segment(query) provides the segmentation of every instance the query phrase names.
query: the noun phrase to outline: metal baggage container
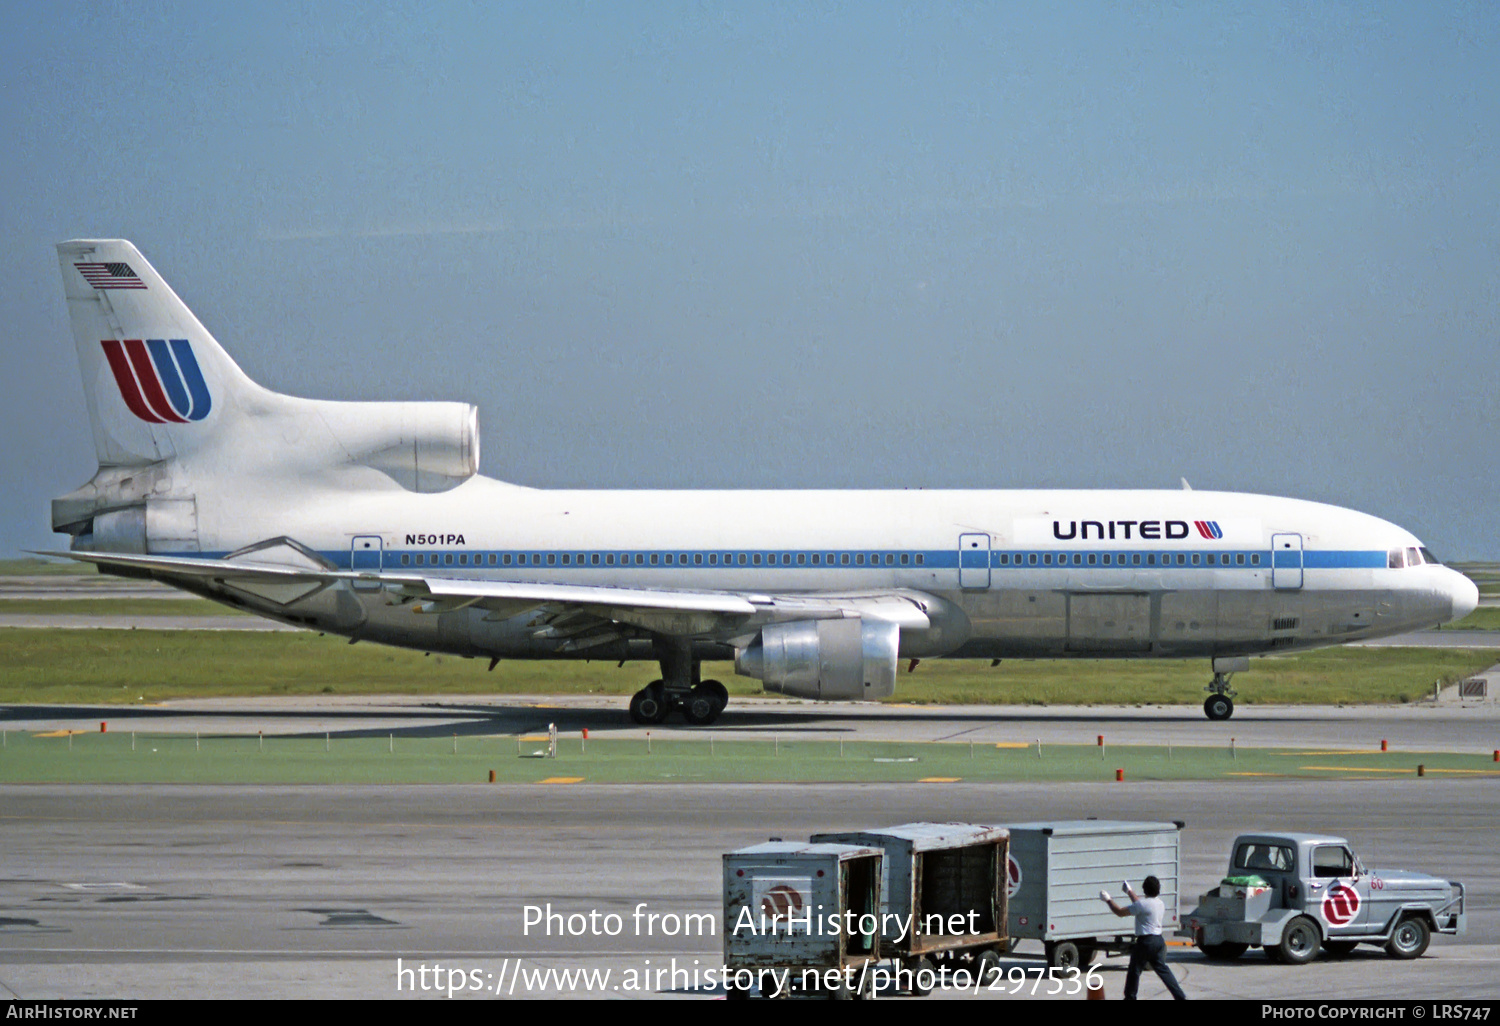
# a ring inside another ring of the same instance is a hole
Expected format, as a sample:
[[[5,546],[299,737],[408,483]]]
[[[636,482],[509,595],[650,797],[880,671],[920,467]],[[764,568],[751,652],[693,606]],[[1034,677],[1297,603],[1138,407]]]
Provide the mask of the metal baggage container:
[[[867,969],[882,957],[879,924],[884,856],[879,848],[834,844],[772,842],[730,852],[723,856],[724,946],[728,996],[745,998],[752,986],[763,994],[794,992],[824,993],[836,997],[863,997],[872,992],[873,978]]]
[[[1180,833],[1184,823],[1076,820],[1010,824],[1009,901],[1009,935],[1012,942],[1029,938],[1042,941],[1049,965],[1086,967],[1099,950],[1109,954],[1125,953],[1133,942],[1133,920],[1116,916],[1098,897],[1101,889],[1120,896],[1122,881],[1129,881],[1138,892],[1145,875],[1155,875],[1161,883],[1160,897],[1166,908],[1162,934],[1170,936],[1179,923]]]
[[[955,823],[916,823],[875,830],[813,835],[812,842],[853,844],[883,850],[885,871],[882,902],[882,951],[886,956],[915,962],[920,957],[1003,950],[1007,921],[1005,880],[1009,833],[1002,827]]]

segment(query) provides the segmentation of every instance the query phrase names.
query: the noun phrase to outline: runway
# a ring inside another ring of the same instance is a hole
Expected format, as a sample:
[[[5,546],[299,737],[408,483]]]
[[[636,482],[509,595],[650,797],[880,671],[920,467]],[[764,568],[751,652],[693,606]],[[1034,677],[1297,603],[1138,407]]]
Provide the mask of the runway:
[[[1183,891],[1191,897],[1218,882],[1233,835],[1254,828],[1317,830],[1348,836],[1367,865],[1432,872],[1464,881],[1469,890],[1470,934],[1456,941],[1439,938],[1423,960],[1399,964],[1376,952],[1299,968],[1274,966],[1255,953],[1235,965],[1209,965],[1189,949],[1173,948],[1179,975],[1194,997],[1500,997],[1500,793],[1492,779],[1427,779],[1377,782],[1248,781],[1225,784],[1012,785],[697,785],[373,787],[152,787],[7,786],[0,793],[0,997],[439,997],[397,968],[462,968],[464,982],[538,982],[520,972],[608,968],[613,975],[592,996],[717,996],[687,972],[719,965],[720,938],[644,934],[628,925],[638,905],[663,917],[717,913],[721,853],[774,836],[796,840],[816,831],[930,820],[1005,821],[1084,817],[1183,820]],[[1294,732],[1315,744],[1346,745],[1380,733],[1435,739],[1454,734],[1495,747],[1495,716],[1483,708],[1373,711],[1306,708],[1212,724],[1175,709],[1004,710],[989,724],[986,710],[929,709],[902,717],[764,703],[724,729],[839,732],[851,737],[1009,730],[1059,737],[1086,732],[1170,731],[1179,738],[1259,726],[1274,738]],[[542,708],[506,700],[490,708],[363,699],[364,706],[321,702],[194,703],[194,709],[133,710],[184,727],[248,714],[304,731],[313,723],[447,730],[455,719],[517,727],[536,716],[614,718],[627,731],[611,699]],[[525,931],[525,908],[550,906],[559,913],[617,912],[627,925],[620,936],[543,936]],[[30,729],[90,710],[4,711],[7,729]],[[1109,996],[1119,996],[1125,962],[1117,957],[1102,970]],[[623,974],[679,969],[636,990]],[[560,989],[554,980],[549,995],[588,991],[584,982]],[[1148,979],[1145,996],[1165,995]]]

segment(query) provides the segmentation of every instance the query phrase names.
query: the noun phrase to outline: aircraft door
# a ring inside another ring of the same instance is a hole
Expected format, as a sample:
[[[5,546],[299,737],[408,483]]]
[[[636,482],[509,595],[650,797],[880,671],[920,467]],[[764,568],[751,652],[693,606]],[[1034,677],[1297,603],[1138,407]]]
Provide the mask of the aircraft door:
[[[380,536],[357,536],[352,539],[351,548],[350,567],[354,572],[367,571],[379,573],[382,568],[382,540]],[[355,582],[353,586],[356,590],[377,590],[382,586],[377,582]]]
[[[1303,585],[1303,539],[1299,533],[1272,534],[1272,587],[1279,590],[1291,590],[1300,589]]]
[[[990,535],[982,533],[966,533],[959,536],[959,586],[965,589],[988,589],[991,579],[990,552]]]

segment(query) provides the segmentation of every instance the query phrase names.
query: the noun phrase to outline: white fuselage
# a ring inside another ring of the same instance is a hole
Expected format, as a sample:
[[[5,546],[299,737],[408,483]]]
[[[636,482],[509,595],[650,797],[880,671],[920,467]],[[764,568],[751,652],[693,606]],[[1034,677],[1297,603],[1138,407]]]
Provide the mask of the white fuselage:
[[[448,491],[425,495],[390,489],[270,495],[233,486],[197,496],[197,552],[149,543],[159,553],[223,555],[273,536],[293,537],[340,568],[473,579],[765,594],[871,595],[904,592],[925,596],[929,628],[902,630],[902,656],[1227,656],[1331,644],[1434,626],[1451,618],[1473,585],[1459,574],[1416,557],[1421,543],[1407,531],[1367,514],[1310,502],[1244,494],[1191,491],[538,491],[476,476]],[[472,655],[649,657],[650,649],[623,637],[579,650],[552,636],[537,638],[528,616],[493,619],[477,608],[413,618],[409,608],[387,604],[378,587],[356,592],[361,609],[330,607],[308,624],[368,639]],[[261,607],[261,611],[303,622],[318,601],[301,610]],[[729,637],[700,638],[709,655]]]

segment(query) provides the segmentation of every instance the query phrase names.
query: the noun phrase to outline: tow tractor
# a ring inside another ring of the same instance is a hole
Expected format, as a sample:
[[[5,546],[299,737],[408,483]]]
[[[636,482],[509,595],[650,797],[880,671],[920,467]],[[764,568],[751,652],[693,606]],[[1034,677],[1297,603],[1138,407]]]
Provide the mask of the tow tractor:
[[[1257,833],[1238,836],[1231,849],[1229,872],[1219,887],[1200,897],[1198,906],[1184,920],[1176,935],[1187,937],[1211,959],[1236,959],[1252,947],[1263,947],[1269,957],[1285,964],[1306,964],[1323,951],[1334,957],[1346,956],[1360,943],[1382,946],[1391,957],[1411,960],[1425,953],[1433,933],[1460,935],[1466,928],[1464,884],[1423,874],[1401,871],[1365,869],[1346,839],[1327,835],[1296,833]]]

